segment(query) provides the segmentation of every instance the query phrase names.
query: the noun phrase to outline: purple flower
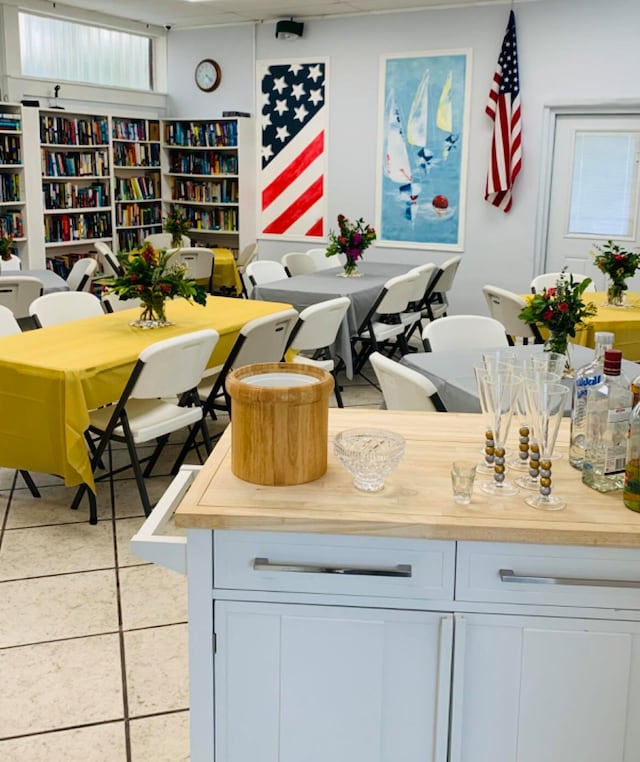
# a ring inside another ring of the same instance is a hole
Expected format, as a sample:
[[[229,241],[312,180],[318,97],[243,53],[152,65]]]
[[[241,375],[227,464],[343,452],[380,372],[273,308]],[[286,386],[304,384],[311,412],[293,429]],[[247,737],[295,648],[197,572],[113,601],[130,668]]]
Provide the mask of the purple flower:
[[[362,240],[362,235],[358,232],[354,232],[352,242],[355,247],[359,246]]]

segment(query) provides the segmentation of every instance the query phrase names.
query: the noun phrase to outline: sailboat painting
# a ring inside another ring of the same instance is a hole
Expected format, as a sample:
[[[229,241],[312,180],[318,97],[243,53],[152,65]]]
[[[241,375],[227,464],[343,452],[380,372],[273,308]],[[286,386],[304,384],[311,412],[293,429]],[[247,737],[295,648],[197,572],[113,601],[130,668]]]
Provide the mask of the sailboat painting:
[[[463,243],[471,53],[468,49],[382,57],[380,76],[380,112],[379,123],[376,224],[379,235],[376,245],[461,251]]]

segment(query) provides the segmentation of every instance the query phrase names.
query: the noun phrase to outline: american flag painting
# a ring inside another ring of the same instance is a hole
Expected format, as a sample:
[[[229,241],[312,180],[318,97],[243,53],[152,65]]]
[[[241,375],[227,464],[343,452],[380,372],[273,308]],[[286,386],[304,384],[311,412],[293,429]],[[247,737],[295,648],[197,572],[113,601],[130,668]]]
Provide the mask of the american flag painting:
[[[326,102],[327,67],[325,60],[305,63],[259,63],[261,131],[261,153],[259,177],[259,198],[262,235],[302,239],[307,238],[316,239],[324,237],[326,229],[326,200],[325,193],[327,113]]]
[[[490,160],[485,189],[485,200],[507,213],[511,208],[513,185],[522,167],[520,88],[515,19],[514,11],[510,11],[509,20],[485,110],[494,123]]]

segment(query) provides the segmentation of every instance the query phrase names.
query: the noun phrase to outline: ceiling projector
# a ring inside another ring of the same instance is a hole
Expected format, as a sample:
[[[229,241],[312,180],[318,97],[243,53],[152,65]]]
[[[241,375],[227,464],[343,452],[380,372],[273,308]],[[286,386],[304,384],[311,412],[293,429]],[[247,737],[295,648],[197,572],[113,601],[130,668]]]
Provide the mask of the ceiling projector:
[[[303,34],[304,24],[291,19],[289,20],[281,20],[276,23],[275,30],[275,37],[278,39],[283,39],[287,40],[302,37]]]

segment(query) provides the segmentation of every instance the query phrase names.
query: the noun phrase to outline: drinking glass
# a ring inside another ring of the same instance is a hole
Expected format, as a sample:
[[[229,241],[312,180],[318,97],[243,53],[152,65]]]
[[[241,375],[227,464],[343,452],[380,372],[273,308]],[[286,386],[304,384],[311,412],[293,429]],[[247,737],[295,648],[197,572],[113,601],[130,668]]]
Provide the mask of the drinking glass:
[[[525,385],[525,396],[528,413],[532,421],[537,443],[540,449],[540,464],[539,494],[526,497],[525,502],[534,508],[551,511],[559,510],[565,507],[565,501],[552,494],[552,462],[551,457],[569,393],[569,389],[561,384],[544,382],[536,384]]]
[[[543,353],[533,355],[530,359],[531,367],[536,369],[558,374],[559,378],[562,378],[568,363],[568,355],[554,352],[541,352]]]
[[[474,481],[476,473],[476,464],[470,461],[461,460],[457,460],[452,463],[451,472],[452,488],[454,500],[457,504],[465,505],[470,503],[472,494]]]
[[[482,406],[487,410],[487,415],[493,437],[494,477],[492,481],[483,482],[480,486],[481,490],[491,495],[512,495],[518,493],[518,487],[505,479],[505,445],[521,381],[520,377],[514,375],[511,368],[499,367],[492,373],[480,368],[474,369]]]
[[[474,367],[474,373],[481,372],[493,377],[497,374],[511,374],[517,361],[517,357],[514,351],[500,349],[482,353],[483,365]],[[485,424],[485,439],[482,451],[483,459],[478,465],[478,471],[488,474],[494,474],[494,456],[493,452],[495,447],[494,436],[492,429],[493,416],[485,404],[485,400],[480,390],[476,375],[480,405]]]

